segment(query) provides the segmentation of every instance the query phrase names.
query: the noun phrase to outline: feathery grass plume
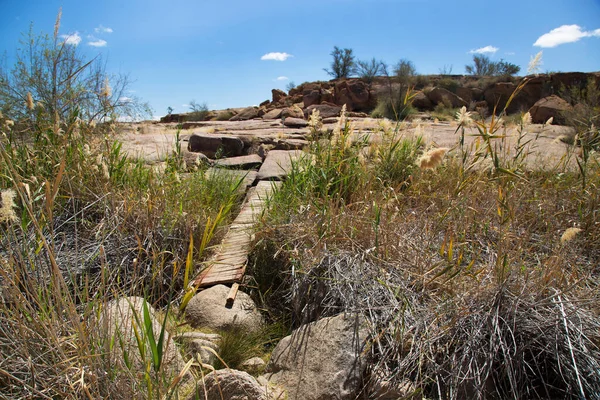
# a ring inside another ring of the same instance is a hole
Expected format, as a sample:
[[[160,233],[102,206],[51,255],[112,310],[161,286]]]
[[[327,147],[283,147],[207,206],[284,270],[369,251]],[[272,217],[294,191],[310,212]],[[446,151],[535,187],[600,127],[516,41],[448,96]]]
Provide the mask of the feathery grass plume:
[[[423,154],[417,161],[417,163],[421,169],[434,169],[441,164],[444,156],[449,149],[447,148],[435,148],[437,149],[432,149]]]
[[[336,139],[340,134],[343,129],[344,129],[346,121],[346,105],[345,103],[342,107],[338,121],[333,131],[333,138]]]
[[[4,125],[5,129],[10,130],[11,130],[14,125],[14,121],[8,119],[4,121]]]
[[[527,126],[532,124],[532,118],[530,112],[526,112],[526,113],[522,115],[522,124],[523,126]]]
[[[470,125],[474,122],[473,121],[471,117],[471,112],[468,112],[465,106],[463,106],[460,110],[456,112],[456,120],[460,126],[467,127],[472,126]]]
[[[111,96],[112,92],[108,77],[106,78],[105,79],[104,84],[100,93],[101,96],[107,98]]]
[[[550,117],[545,123],[545,125],[551,125],[553,122],[553,117]]]
[[[308,124],[311,129],[315,132],[320,132],[323,126],[321,116],[320,118],[320,113],[318,109],[313,109],[313,110],[309,118]]]
[[[28,110],[33,111],[34,107],[35,109],[35,104],[33,100],[33,98],[31,92],[28,92],[27,95],[26,102],[26,106]]]
[[[562,235],[560,241],[562,243],[566,243],[572,240],[581,232],[582,232],[582,229],[573,227],[566,229],[564,233]]]
[[[62,14],[62,7],[60,7],[58,12],[54,27],[54,39],[56,40],[58,36]]]
[[[17,206],[14,201],[16,194],[13,189],[6,189],[1,192],[1,202],[2,206],[0,208],[0,223],[5,222],[12,222],[17,220],[17,217],[13,209]]]
[[[542,59],[542,50],[535,55],[535,56],[531,57],[530,61],[528,65],[528,73],[531,74],[537,74],[541,71]]]

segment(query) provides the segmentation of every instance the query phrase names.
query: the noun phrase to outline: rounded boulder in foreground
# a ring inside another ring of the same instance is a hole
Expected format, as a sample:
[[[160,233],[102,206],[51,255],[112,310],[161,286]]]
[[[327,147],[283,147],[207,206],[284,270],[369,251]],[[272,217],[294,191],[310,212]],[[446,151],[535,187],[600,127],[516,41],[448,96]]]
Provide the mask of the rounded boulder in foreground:
[[[235,327],[239,327],[247,331],[255,331],[259,330],[262,324],[262,317],[250,296],[238,290],[236,298],[231,308],[225,307],[226,299],[230,289],[226,286],[222,285],[217,285],[204,290],[194,296],[187,306],[185,312],[186,320],[192,327],[196,328],[201,327],[216,330],[225,330]]]

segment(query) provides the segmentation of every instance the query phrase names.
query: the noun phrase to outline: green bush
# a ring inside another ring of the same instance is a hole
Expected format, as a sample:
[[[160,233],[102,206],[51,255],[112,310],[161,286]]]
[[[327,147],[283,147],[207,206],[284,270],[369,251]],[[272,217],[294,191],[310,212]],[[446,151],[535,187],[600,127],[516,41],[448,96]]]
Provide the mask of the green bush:
[[[457,93],[456,92],[461,83],[454,79],[445,77],[447,78],[443,78],[438,81],[437,86],[445,89],[453,93]]]

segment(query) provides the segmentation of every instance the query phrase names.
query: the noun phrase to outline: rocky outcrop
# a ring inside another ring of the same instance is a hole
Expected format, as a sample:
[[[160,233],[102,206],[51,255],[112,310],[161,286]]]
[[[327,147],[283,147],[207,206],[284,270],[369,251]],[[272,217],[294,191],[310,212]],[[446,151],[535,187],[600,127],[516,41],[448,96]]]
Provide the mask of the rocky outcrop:
[[[345,104],[348,111],[363,111],[370,110],[373,106],[370,101],[370,97],[368,85],[361,80],[354,79],[352,80],[343,80],[335,83],[334,96],[335,104],[342,106]]]
[[[563,115],[564,112],[572,111],[573,107],[569,103],[557,96],[553,95],[539,100],[531,107],[530,112],[533,123],[545,123],[549,118],[553,118],[554,123],[558,124],[562,124],[566,121]]]
[[[432,103],[436,105],[440,104],[449,105],[453,108],[459,108],[468,105],[467,102],[455,94],[443,88],[436,87],[426,93],[427,96]]]
[[[283,91],[279,89],[272,89],[272,103],[278,103],[283,99],[287,97],[287,94]]]
[[[273,109],[267,112],[262,116],[263,120],[270,120],[279,119],[281,116],[283,109],[279,108],[275,108],[277,109]]]
[[[245,293],[238,290],[236,299],[231,308],[226,307],[226,299],[229,292],[229,288],[223,285],[217,285],[204,290],[194,296],[185,309],[185,317],[187,322],[194,328],[202,327],[217,330],[225,330],[237,327],[250,332],[254,332],[260,329],[262,325],[262,317],[252,299]]]
[[[348,315],[339,315],[335,317],[327,318],[303,326],[281,340],[274,350],[267,366],[267,373],[264,377],[270,381],[285,388],[289,399],[318,400],[334,399],[339,400],[355,398],[362,384],[362,377],[367,364],[361,354],[367,341],[367,330],[362,319]]]
[[[260,385],[255,378],[246,372],[229,369],[215,370],[204,377],[203,382],[198,382],[196,391],[192,395],[188,397],[188,400],[202,399],[211,400],[268,400],[266,389]]]
[[[413,99],[413,106],[418,109],[421,110],[432,110],[434,105],[431,101],[427,96],[426,94],[421,91],[420,91],[415,94],[415,95]]]

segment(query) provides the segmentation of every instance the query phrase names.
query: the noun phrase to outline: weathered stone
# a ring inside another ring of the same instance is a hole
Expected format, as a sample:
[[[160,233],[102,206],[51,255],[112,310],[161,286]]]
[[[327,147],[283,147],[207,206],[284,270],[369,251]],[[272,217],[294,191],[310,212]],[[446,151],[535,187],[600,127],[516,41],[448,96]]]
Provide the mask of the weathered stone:
[[[473,95],[471,89],[466,87],[460,86],[459,85],[456,89],[456,95],[463,99],[465,102],[469,103],[474,100],[473,99]]]
[[[143,328],[138,325],[138,321],[144,321],[143,305],[145,300],[140,297],[128,297],[108,302],[103,309],[99,323],[99,327],[103,330],[107,341],[114,341],[113,351],[119,353],[112,359],[118,362],[124,359],[122,352],[127,351],[133,370],[140,374],[144,373],[147,360],[142,359],[134,331],[134,324],[136,324],[138,332]],[[185,363],[175,344],[170,339],[170,335],[167,331],[163,346],[163,370],[173,375],[179,374]],[[155,311],[149,304],[148,306],[153,335],[157,341],[162,329],[161,321],[157,320]],[[147,340],[143,340],[146,357],[150,357],[151,351]],[[187,375],[186,380],[191,376]]]
[[[429,98],[422,91],[418,91],[415,95],[413,99],[412,105],[416,108],[420,110],[432,110],[434,105],[433,104]]]
[[[303,100],[305,107],[311,106],[311,105],[315,104],[319,104],[321,99],[321,94],[319,90],[305,90],[303,93]]]
[[[219,353],[219,348],[218,344],[212,341],[203,339],[197,339],[193,340],[188,343],[187,349],[189,356],[196,360],[199,356],[203,364],[212,364],[216,359],[215,353]]]
[[[215,343],[219,343],[222,338],[221,335],[214,333],[207,333],[196,331],[191,331],[185,332],[180,333],[173,338],[179,342],[185,342],[199,339],[200,340],[204,340],[211,341]]]
[[[334,92],[335,104],[343,106],[345,103],[348,111],[365,111],[369,109],[371,105],[369,92],[367,84],[360,80],[344,80],[336,83]]]
[[[264,107],[265,107],[265,108],[269,106],[271,102],[270,100],[266,100],[264,101],[259,104],[259,108]]]
[[[280,180],[286,176],[291,171],[292,163],[300,158],[302,154],[302,151],[296,150],[292,151],[276,150],[270,150],[258,173],[257,180]]]
[[[281,116],[283,109],[279,108],[276,108],[264,114],[262,117],[265,120],[270,120],[279,119]]]
[[[301,119],[304,118],[304,114],[301,108],[298,107],[294,105],[294,106],[286,108],[282,110],[281,117],[286,118],[290,117],[293,118],[297,118]]]
[[[259,384],[256,379],[246,372],[229,369],[224,369],[211,372],[204,377],[203,382],[198,382],[196,391],[187,400],[203,399],[210,400],[267,400],[267,394],[264,387]]]
[[[255,154],[251,154],[251,155],[232,157],[216,160],[214,163],[215,166],[219,167],[239,169],[252,169],[258,167],[262,164],[262,159],[259,155]]]
[[[296,139],[292,138],[290,139],[286,139],[278,140],[275,145],[275,150],[300,150],[308,146],[309,142],[303,139]]]
[[[280,341],[274,350],[267,366],[268,372],[265,376],[269,381],[282,386],[288,391],[289,399],[301,398],[305,400],[346,399],[354,399],[361,387],[363,374],[367,364],[361,354],[367,342],[368,332],[362,319],[347,315],[340,315],[305,325]]]
[[[304,112],[306,118],[308,118],[314,109],[319,111],[321,118],[339,117],[342,108],[336,105],[326,104],[320,104],[318,105],[312,105],[306,108]]]
[[[443,88],[436,87],[426,93],[427,97],[435,104],[446,104],[454,108],[458,108],[463,106],[467,106],[467,102],[455,94]]]
[[[308,126],[308,122],[306,120],[299,118],[291,117],[287,117],[286,119],[285,117],[283,124],[288,127],[299,128],[305,127]]]
[[[218,330],[226,330],[235,327],[239,327],[247,331],[252,332],[259,330],[262,325],[262,318],[254,302],[246,293],[238,290],[236,299],[231,308],[225,307],[229,288],[223,285],[216,285],[200,292],[193,297],[188,304],[185,310],[186,321],[194,328],[203,327]]]
[[[247,107],[240,112],[229,119],[229,121],[242,121],[251,119],[259,117],[259,109],[256,107]]]
[[[552,95],[539,100],[533,106],[530,110],[533,123],[545,123],[548,119],[552,117],[555,124],[564,124],[565,120],[563,113],[573,110],[573,107],[567,102],[561,98],[555,95]]]
[[[266,364],[264,360],[259,357],[254,357],[245,361],[241,364],[241,368],[246,371],[254,374],[259,372],[265,368]]]
[[[185,165],[187,171],[192,171],[196,170],[199,166],[208,166],[212,165],[212,161],[203,153],[196,153],[187,151],[187,149],[182,149],[182,154]]]
[[[278,103],[278,102],[288,96],[287,95],[284,91],[283,91],[279,89],[272,89],[272,102],[274,103]]]
[[[199,152],[205,154],[208,158],[213,158],[217,155],[226,156],[239,156],[243,154],[244,144],[240,138],[234,136],[197,133],[195,133],[189,137],[188,144],[188,151],[193,152]]]

